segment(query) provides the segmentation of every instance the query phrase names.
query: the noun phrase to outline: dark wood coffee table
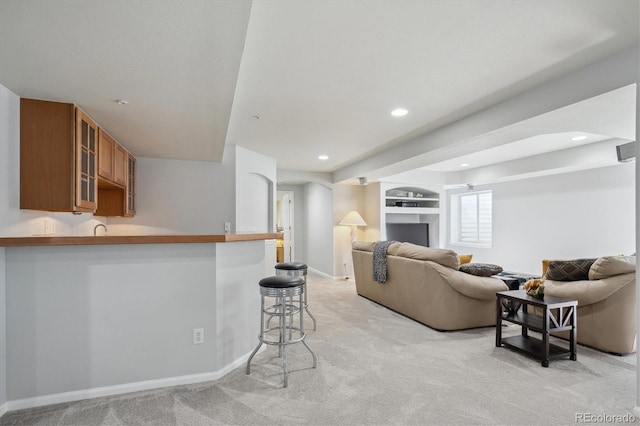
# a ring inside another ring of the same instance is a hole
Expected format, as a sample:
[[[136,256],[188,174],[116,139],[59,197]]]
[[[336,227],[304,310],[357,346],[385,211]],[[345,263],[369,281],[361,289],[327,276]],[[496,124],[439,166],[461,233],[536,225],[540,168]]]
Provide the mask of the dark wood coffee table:
[[[541,299],[530,296],[523,290],[497,292],[496,309],[497,313],[496,330],[496,347],[505,346],[531,355],[541,360],[542,367],[548,367],[550,358],[554,358],[569,355],[571,360],[577,360],[576,344],[577,322],[577,301],[549,296],[545,296]],[[569,349],[549,343],[550,332],[570,331]],[[521,335],[502,338],[502,320],[522,325]],[[532,312],[528,312],[528,307],[538,307],[542,309],[542,317]],[[529,330],[540,332],[542,336],[542,340],[528,335]],[[521,308],[503,310],[505,306],[516,306],[519,304]]]

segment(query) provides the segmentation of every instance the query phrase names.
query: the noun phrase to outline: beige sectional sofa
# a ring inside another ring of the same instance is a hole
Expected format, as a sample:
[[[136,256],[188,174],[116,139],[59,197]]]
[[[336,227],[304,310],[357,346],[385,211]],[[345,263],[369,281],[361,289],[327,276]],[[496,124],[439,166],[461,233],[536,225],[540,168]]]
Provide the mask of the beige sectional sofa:
[[[504,282],[497,278],[473,276],[458,270],[459,262],[458,255],[453,250],[429,248],[407,243],[392,243],[387,250],[387,281],[381,284],[373,279],[373,255],[374,243],[354,242],[352,249],[357,294],[438,330],[455,330],[496,325],[496,292],[509,290]]]
[[[620,354],[632,353],[636,351],[636,256],[610,256],[598,258],[591,266],[588,273],[588,280],[570,281],[563,281],[545,280],[545,295],[574,299],[578,301],[577,318],[577,342],[604,351]]]

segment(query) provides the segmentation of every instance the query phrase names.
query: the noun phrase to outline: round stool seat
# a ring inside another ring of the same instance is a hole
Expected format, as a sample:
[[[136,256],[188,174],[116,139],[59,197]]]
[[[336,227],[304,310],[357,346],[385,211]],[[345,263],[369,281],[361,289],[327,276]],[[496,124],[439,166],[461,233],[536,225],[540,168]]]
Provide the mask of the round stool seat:
[[[259,281],[259,286],[267,288],[290,288],[300,286],[304,284],[303,278],[296,276],[269,276],[271,277],[264,278]]]
[[[280,263],[275,265],[275,269],[286,270],[306,270],[308,266],[304,263],[300,262],[287,262],[285,263]]]

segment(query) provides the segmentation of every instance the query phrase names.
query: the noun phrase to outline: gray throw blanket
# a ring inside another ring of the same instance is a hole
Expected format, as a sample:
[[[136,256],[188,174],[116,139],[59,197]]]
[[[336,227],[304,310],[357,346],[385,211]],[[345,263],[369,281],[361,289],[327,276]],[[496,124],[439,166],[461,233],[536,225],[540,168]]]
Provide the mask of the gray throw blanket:
[[[395,241],[379,241],[374,244],[373,255],[373,279],[380,283],[385,283],[387,279],[387,253],[388,247]]]

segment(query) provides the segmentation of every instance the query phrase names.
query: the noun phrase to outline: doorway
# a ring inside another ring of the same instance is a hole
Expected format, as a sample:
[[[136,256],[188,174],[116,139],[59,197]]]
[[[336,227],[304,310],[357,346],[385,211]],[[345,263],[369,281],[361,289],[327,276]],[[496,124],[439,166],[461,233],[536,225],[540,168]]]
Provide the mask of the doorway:
[[[277,191],[277,218],[276,223],[277,231],[283,233],[283,239],[277,241],[277,263],[294,261],[294,191]]]

